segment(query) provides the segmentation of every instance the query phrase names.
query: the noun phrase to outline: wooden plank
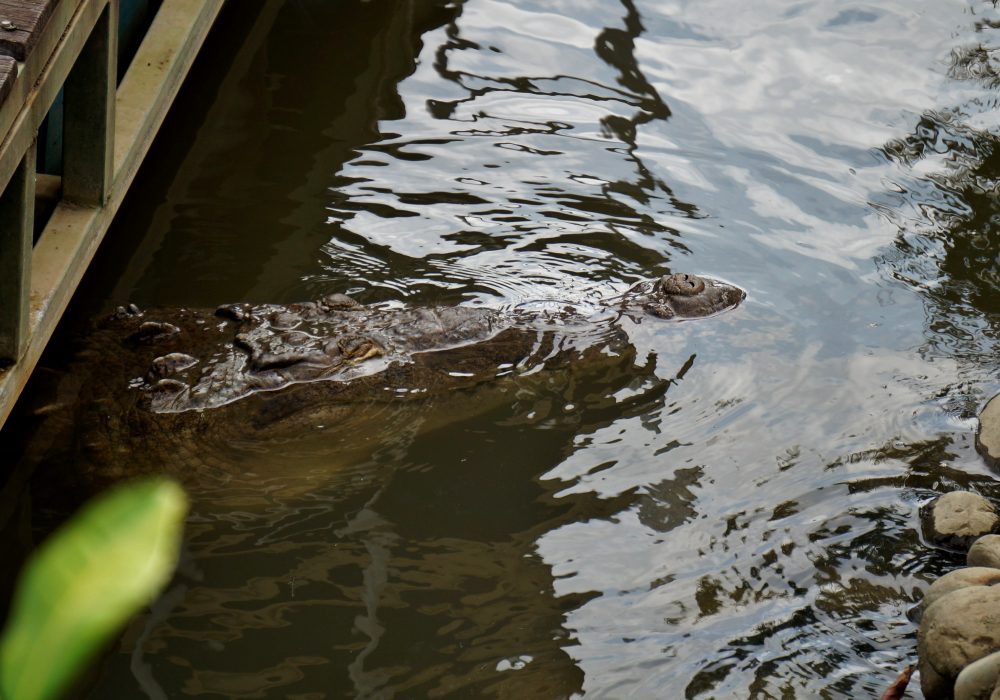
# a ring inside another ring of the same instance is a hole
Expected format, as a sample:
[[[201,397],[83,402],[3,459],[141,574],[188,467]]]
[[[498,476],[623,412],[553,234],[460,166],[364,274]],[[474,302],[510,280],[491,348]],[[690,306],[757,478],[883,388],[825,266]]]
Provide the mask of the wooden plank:
[[[50,63],[66,53],[66,42],[63,38],[72,35],[71,26],[79,25],[83,16],[91,16],[95,21],[106,0],[59,0],[56,5],[37,42],[34,49],[24,62],[18,63],[18,70],[7,98],[0,101],[0,144],[11,141],[15,123],[23,116],[24,109],[30,100],[35,110],[48,109],[50,104],[46,105],[44,100],[37,100],[37,94],[42,73],[47,70],[52,74]],[[6,145],[0,145],[0,169],[2,167]],[[21,155],[16,152],[11,155],[16,164]],[[0,175],[0,190],[5,179]],[[0,0],[8,3],[20,0]],[[63,76],[55,87],[60,87]]]
[[[18,61],[24,61],[37,44],[43,30],[58,0],[0,0],[0,52],[13,57]]]
[[[64,83],[106,5],[109,0],[81,0],[61,40],[54,48],[36,83],[24,96],[22,105],[0,146],[0,189],[4,186],[19,163],[20,157],[34,141],[38,128]],[[25,78],[23,70],[16,83],[22,83]],[[0,115],[6,108],[9,102],[0,106]],[[29,56],[33,61],[37,55]]]
[[[0,195],[0,301],[0,363],[18,362],[26,349],[28,338],[29,298],[34,218],[35,174],[35,149],[32,144],[22,158],[19,167],[5,189]]]
[[[63,169],[63,194],[68,200],[85,205],[103,205],[107,200],[113,175],[113,164],[117,71],[118,1],[112,0],[104,9],[67,78],[64,88]]]
[[[6,419],[115,214],[165,115],[221,7],[223,0],[165,0],[117,92],[115,155],[115,177],[108,202],[104,207],[81,207],[64,202],[58,205],[49,223],[35,247],[31,265],[30,334],[27,348],[20,362],[0,373],[0,425]]]
[[[18,72],[17,63],[13,58],[6,56],[0,56],[0,104],[4,101],[11,91]]]
[[[118,123],[114,162],[116,178],[127,177],[130,183],[190,67],[224,0],[164,0],[139,51],[133,59],[131,66],[141,63],[142,70],[133,71],[131,67],[119,86],[116,116]],[[195,47],[184,46],[184,53],[177,53],[176,38],[192,32],[202,36]],[[142,153],[137,155],[136,150],[141,143]],[[178,65],[185,65],[183,71],[176,70]],[[206,24],[206,12],[211,15]]]

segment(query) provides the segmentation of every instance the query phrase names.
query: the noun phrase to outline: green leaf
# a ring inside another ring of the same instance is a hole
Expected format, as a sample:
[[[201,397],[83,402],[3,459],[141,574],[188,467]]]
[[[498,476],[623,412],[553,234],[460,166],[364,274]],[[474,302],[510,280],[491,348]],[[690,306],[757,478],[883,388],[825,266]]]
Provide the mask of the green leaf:
[[[183,525],[188,506],[186,495],[177,483],[163,479],[151,479],[120,486],[90,502],[38,549],[23,569],[13,600],[9,621],[0,642],[0,697],[9,700],[51,700],[59,695],[96,652],[100,651],[130,618],[152,599],[169,580],[176,564]]]

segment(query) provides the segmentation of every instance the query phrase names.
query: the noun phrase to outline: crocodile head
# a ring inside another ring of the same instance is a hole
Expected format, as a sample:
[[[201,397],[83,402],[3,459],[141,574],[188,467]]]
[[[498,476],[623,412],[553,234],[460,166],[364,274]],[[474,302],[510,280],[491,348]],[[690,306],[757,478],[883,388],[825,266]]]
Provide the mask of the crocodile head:
[[[633,287],[621,297],[620,308],[627,312],[641,311],[663,319],[681,320],[707,317],[735,307],[745,299],[746,295],[742,289],[718,280],[686,273],[677,273],[642,282]]]

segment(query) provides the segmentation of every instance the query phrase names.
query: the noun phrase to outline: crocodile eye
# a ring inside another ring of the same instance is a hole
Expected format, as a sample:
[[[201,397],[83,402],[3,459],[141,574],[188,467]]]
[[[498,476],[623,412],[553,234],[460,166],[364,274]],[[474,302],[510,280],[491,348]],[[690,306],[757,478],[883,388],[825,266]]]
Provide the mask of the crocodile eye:
[[[338,344],[340,352],[344,359],[350,362],[358,363],[364,360],[384,354],[383,349],[374,341],[368,338],[362,337],[348,337],[339,339]]]

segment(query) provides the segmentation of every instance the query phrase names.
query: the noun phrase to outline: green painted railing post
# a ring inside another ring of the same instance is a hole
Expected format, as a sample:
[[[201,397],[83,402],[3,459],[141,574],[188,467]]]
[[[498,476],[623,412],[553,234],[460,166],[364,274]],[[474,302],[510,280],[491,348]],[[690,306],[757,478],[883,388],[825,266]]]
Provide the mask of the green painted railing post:
[[[115,95],[117,76],[118,0],[109,0],[66,80],[64,89],[63,166],[63,197],[75,203],[91,206],[101,206],[107,202],[113,177]]]
[[[0,301],[0,362],[8,363],[17,361],[23,353],[27,342],[30,284],[31,255],[33,238],[35,183],[35,148],[33,143],[27,150],[9,183],[0,192]]]

